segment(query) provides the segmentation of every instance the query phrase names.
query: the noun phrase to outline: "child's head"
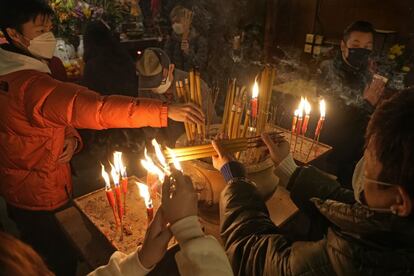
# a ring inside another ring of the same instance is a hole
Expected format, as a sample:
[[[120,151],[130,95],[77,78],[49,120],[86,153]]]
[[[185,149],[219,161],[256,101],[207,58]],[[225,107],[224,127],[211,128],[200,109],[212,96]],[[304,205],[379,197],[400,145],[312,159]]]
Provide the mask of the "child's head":
[[[51,58],[53,54],[56,42],[52,33],[52,18],[54,14],[52,8],[48,5],[47,1],[41,0],[14,0],[10,1],[2,1],[0,8],[0,27],[9,43],[39,58]]]

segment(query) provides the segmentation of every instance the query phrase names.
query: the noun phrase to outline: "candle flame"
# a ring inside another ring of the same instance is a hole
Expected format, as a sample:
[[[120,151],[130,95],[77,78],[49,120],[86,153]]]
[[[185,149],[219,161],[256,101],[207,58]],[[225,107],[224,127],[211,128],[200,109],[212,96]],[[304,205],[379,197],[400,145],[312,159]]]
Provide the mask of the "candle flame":
[[[140,196],[144,199],[146,207],[149,208],[153,207],[152,206],[152,201],[150,196],[149,189],[147,185],[139,182],[136,182],[137,186],[139,190]]]
[[[145,148],[144,154],[145,156],[145,160],[141,160],[141,163],[144,168],[149,172],[157,175],[160,181],[163,182],[164,180],[165,175],[163,171],[157,166],[154,164],[153,160],[149,157],[147,153],[147,149]]]
[[[116,187],[117,186],[119,185],[119,175],[115,167],[111,164],[110,163],[111,169],[111,174],[113,181]]]
[[[114,164],[115,168],[118,173],[119,174],[123,176],[121,177],[126,177],[126,168],[123,164],[122,159],[122,152],[115,151],[113,154],[114,156]]]
[[[167,147],[167,150],[172,159],[174,166],[177,170],[182,171],[182,168],[180,163],[177,158],[175,153],[171,148]]]
[[[306,97],[304,100],[304,106],[305,114],[308,115],[310,114],[311,110],[311,105],[309,101],[308,101]]]
[[[301,99],[301,100],[298,107],[298,117],[301,118],[303,117],[303,115],[305,104],[305,100],[302,96]]]
[[[110,181],[109,174],[106,172],[104,167],[102,163],[101,166],[102,168],[101,173],[101,174],[105,182],[105,186],[108,191],[111,188],[110,183]]]
[[[326,114],[326,104],[324,99],[323,98],[320,102],[320,116],[324,118],[325,118]]]
[[[152,144],[155,149],[156,154],[157,158],[162,166],[164,167],[164,169],[168,170],[168,165],[165,158],[163,154],[160,146],[156,140],[154,138],[152,141]]]
[[[255,82],[253,86],[252,93],[252,98],[257,98],[259,94],[259,87],[256,79]]]
[[[300,112],[299,109],[296,109],[294,112],[294,116],[297,117],[298,117]]]

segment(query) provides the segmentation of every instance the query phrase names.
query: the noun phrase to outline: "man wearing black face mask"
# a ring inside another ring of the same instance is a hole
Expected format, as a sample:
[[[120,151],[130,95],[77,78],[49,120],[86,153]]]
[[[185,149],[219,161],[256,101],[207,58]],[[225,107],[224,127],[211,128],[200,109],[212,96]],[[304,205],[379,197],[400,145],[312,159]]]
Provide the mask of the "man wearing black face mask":
[[[321,135],[321,141],[333,146],[333,151],[328,158],[328,171],[337,176],[340,182],[347,186],[351,184],[352,173],[357,161],[363,156],[364,134],[370,116],[378,102],[385,85],[384,81],[374,76],[374,66],[371,60],[375,31],[371,23],[363,21],[358,21],[353,23],[345,29],[341,43],[341,50],[334,59],[322,63],[319,87],[319,93],[327,100],[329,111],[329,118],[326,122],[324,131]]]

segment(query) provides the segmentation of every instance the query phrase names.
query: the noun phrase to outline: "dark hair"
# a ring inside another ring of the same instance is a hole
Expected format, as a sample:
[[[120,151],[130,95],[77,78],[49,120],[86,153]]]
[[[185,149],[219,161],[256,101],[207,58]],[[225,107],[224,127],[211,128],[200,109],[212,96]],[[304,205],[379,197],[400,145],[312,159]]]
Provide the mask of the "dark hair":
[[[414,125],[412,121],[414,117],[414,89],[409,89],[398,93],[382,103],[375,111],[369,123],[366,136],[366,143],[373,139],[376,157],[382,165],[382,170],[378,180],[403,186],[412,197],[414,196]]]
[[[364,21],[356,21],[352,23],[344,30],[343,35],[343,40],[346,42],[349,38],[351,33],[354,32],[372,33],[374,36],[376,32],[373,26],[370,22]]]
[[[8,41],[11,42],[11,38],[9,36],[6,31],[7,28],[11,28],[15,29],[20,32],[22,31],[22,25],[30,21],[30,20],[34,21],[38,16],[42,16],[46,18],[54,15],[54,11],[49,5],[47,1],[43,0],[1,0],[0,9],[0,28]]]
[[[50,276],[54,275],[47,267],[45,263],[42,259],[31,247],[15,238],[3,232],[0,232],[0,275],[13,275],[20,276],[27,275]]]

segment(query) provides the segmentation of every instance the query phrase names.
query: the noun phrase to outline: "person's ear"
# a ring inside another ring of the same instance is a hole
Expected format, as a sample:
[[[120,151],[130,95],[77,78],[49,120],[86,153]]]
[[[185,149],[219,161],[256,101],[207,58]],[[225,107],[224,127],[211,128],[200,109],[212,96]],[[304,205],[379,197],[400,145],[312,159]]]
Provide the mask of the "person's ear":
[[[399,215],[397,216],[406,217],[410,215],[412,211],[412,204],[413,204],[412,200],[410,196],[404,188],[400,186],[398,186],[398,190],[397,197],[394,204],[390,207],[393,213]]]
[[[16,29],[10,28],[6,28],[6,31],[9,37],[15,42],[20,45],[24,45],[26,48],[27,46],[23,39],[21,38],[23,37]]]

